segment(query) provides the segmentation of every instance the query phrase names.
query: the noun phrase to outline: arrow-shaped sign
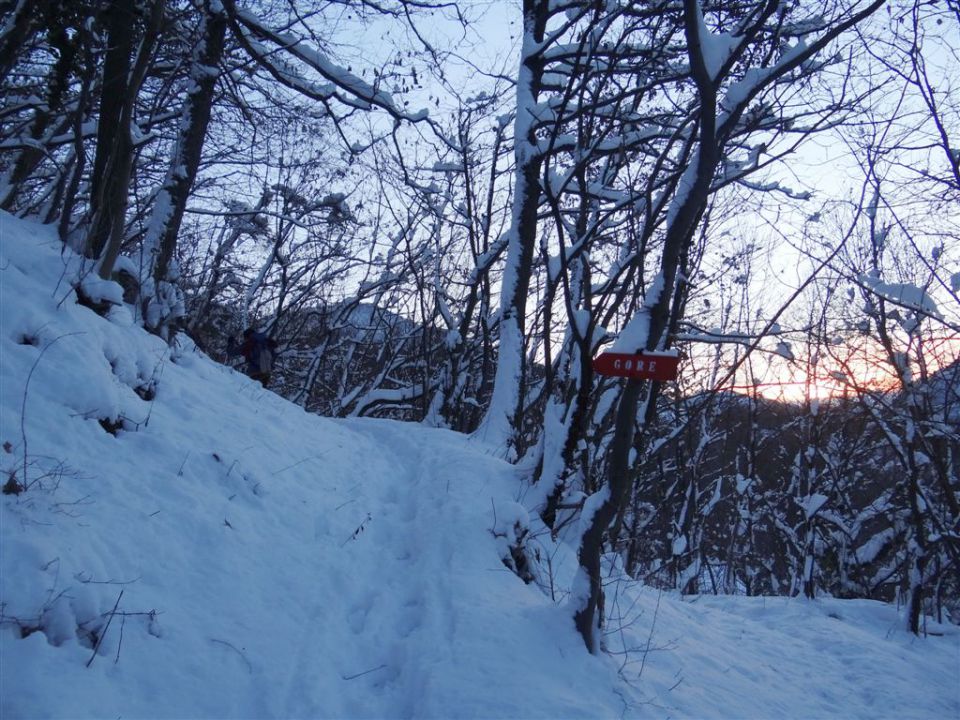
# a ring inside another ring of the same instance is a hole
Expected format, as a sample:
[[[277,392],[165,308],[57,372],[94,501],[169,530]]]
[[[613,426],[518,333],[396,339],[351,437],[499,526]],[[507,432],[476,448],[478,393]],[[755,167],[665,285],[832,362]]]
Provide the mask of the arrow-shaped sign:
[[[596,372],[602,375],[620,377],[628,377],[664,381],[676,379],[678,370],[679,356],[671,354],[648,353],[631,354],[606,352],[593,359],[593,367]]]

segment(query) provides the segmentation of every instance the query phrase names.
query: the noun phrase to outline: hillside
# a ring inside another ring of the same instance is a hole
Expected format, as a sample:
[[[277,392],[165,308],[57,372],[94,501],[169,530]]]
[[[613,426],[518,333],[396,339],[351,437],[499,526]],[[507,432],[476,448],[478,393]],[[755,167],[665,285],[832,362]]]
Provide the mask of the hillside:
[[[104,317],[75,302],[79,259],[64,252],[51,230],[0,215],[0,434],[3,479],[13,491],[0,502],[0,717],[242,718],[907,717],[960,717],[960,631],[930,623],[931,635],[920,640],[905,632],[898,608],[876,602],[728,597],[685,597],[660,593],[613,574],[607,588],[609,653],[594,658],[586,653],[563,601],[576,563],[573,549],[531,526],[544,568],[540,584],[526,585],[500,563],[504,533],[525,516],[516,470],[461,435],[416,425],[365,419],[336,421],[312,416],[182,342],[173,349],[135,326],[128,308],[115,304]],[[87,293],[109,299],[118,289],[87,282]]]

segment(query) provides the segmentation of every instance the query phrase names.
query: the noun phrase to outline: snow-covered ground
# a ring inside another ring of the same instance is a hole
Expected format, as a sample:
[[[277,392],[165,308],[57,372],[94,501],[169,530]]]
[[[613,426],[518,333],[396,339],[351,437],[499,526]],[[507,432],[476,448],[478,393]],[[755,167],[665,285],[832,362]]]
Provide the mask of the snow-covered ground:
[[[51,230],[0,215],[0,483],[14,476],[27,490],[0,498],[0,603],[0,715],[4,718],[270,718],[891,717],[960,718],[960,632],[954,626],[929,626],[937,634],[920,640],[906,633],[898,609],[877,602],[728,597],[683,598],[615,580],[607,587],[610,655],[587,655],[563,599],[574,568],[574,552],[535,530],[544,563],[551,559],[554,591],[523,583],[500,563],[501,542],[491,532],[519,514],[516,471],[476,443],[450,432],[379,420],[336,421],[312,416],[189,347],[170,349],[135,326],[127,308],[115,307],[106,319],[75,303],[71,286],[79,263],[61,250]]]

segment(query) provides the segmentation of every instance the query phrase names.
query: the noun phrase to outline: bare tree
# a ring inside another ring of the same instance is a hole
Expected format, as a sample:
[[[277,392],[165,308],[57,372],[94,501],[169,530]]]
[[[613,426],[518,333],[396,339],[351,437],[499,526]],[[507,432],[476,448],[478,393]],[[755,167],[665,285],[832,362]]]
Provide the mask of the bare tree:
[[[729,18],[734,29],[721,47],[705,21],[705,12],[695,0],[683,3],[682,21],[691,78],[694,86],[692,123],[696,129],[687,142],[686,166],[673,188],[672,197],[663,217],[663,242],[657,278],[651,282],[643,305],[621,336],[623,351],[655,350],[667,347],[670,329],[682,310],[685,278],[677,285],[677,277],[715,185],[726,152],[738,144],[736,137],[752,127],[783,127],[789,110],[778,103],[760,104],[760,114],[747,112],[762,98],[773,100],[779,88],[817,70],[818,64],[810,61],[846,32],[876,11],[883,2],[831,8],[832,12],[804,18],[802,37],[788,37],[798,26],[779,13],[776,3],[745,7],[742,16]],[[575,608],[575,623],[591,653],[598,649],[597,633],[602,599],[600,559],[605,531],[627,501],[629,490],[629,454],[633,445],[637,414],[648,424],[658,387],[636,380],[628,380],[619,403],[608,471],[608,484],[587,503],[584,511],[588,519],[579,550],[581,577]],[[639,403],[645,391],[643,408]]]

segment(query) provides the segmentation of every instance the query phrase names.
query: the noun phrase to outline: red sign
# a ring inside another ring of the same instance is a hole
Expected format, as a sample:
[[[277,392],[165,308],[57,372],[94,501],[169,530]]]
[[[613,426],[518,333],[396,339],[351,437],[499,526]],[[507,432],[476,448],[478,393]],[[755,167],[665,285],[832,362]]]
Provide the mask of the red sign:
[[[676,379],[678,370],[679,357],[675,355],[652,353],[629,354],[606,352],[593,359],[593,367],[596,372],[602,375],[620,377],[626,377],[664,381]]]

